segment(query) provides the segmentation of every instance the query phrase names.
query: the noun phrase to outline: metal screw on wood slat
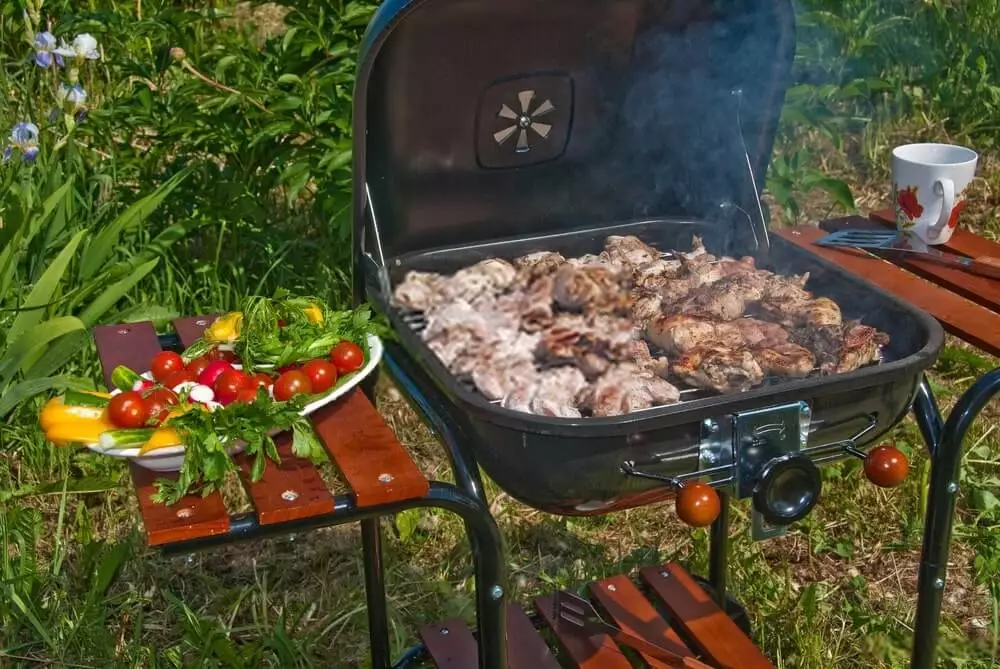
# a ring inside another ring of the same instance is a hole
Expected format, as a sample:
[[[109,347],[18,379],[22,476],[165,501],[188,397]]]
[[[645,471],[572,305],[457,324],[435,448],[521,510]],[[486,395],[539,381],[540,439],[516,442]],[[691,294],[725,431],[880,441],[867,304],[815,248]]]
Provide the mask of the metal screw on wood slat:
[[[607,587],[608,590],[612,592],[615,592],[616,590],[616,586],[612,584],[609,584]]]
[[[394,478],[390,473],[384,473],[379,475],[378,479],[380,483],[386,484],[392,481]]]
[[[659,573],[659,575],[663,578],[668,578],[670,573],[666,571],[661,569]]]
[[[129,328],[122,327],[124,328],[119,328],[117,331],[118,334],[123,335],[127,334],[131,331],[130,330]]]
[[[281,494],[282,499],[286,501],[291,502],[297,499],[299,495],[297,491],[288,489]]]
[[[193,514],[193,509],[189,508],[182,508],[177,511],[175,515],[179,518],[184,519],[191,517]]]
[[[449,634],[450,630],[446,627],[442,627],[439,631],[439,634],[443,636]]]
[[[199,326],[206,326],[209,322],[205,319],[199,319],[195,321],[195,324]]]

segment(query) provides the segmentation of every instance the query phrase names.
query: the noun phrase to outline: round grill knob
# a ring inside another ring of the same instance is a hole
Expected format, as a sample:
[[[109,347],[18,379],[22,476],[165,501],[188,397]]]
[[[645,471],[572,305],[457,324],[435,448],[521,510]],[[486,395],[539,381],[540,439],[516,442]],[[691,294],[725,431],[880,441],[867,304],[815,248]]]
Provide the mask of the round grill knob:
[[[683,485],[678,493],[675,504],[678,516],[684,523],[694,527],[703,527],[711,524],[719,516],[721,509],[721,505],[718,493],[710,486],[701,482],[691,482]]]
[[[819,499],[821,487],[821,479],[818,467],[807,457],[799,454],[789,453],[771,460],[762,467],[753,495],[753,505],[766,521],[774,525],[787,525],[803,518],[810,512]]]
[[[865,474],[869,481],[880,487],[891,488],[900,485],[906,478],[908,471],[908,459],[899,449],[889,445],[881,445],[872,449],[865,458],[864,463]]]

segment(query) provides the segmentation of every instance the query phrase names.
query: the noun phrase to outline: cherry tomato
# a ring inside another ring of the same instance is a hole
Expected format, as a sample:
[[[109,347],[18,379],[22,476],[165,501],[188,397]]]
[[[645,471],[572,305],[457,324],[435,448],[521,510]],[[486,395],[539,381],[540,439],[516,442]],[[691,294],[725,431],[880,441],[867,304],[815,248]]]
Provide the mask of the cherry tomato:
[[[170,389],[174,388],[182,383],[188,382],[197,383],[197,378],[191,369],[187,369],[176,372],[172,374],[162,381],[162,383],[165,387]]]
[[[199,375],[197,381],[201,384],[212,387],[222,373],[228,370],[232,370],[232,366],[228,363],[220,360],[216,360],[209,363]]]
[[[236,399],[238,392],[242,389],[249,386],[249,377],[240,370],[229,369],[222,372],[216,380],[213,386],[217,401],[221,403],[226,404]]]
[[[192,360],[187,366],[187,370],[191,372],[196,380],[204,370],[212,361],[207,355]]]
[[[330,357],[331,361],[336,367],[339,373],[343,374],[355,371],[361,368],[364,363],[364,356],[361,348],[352,342],[348,341],[342,341],[332,349]]]
[[[333,386],[337,378],[337,368],[331,363],[322,359],[311,360],[304,364],[301,371],[308,376],[311,384],[312,392],[319,393],[326,391]]]
[[[893,446],[884,444],[874,447],[868,454],[864,461],[864,470],[867,477],[871,482],[880,487],[891,488],[899,485],[906,479],[909,464],[908,459],[902,452]]]
[[[151,364],[151,371],[155,379],[162,382],[165,378],[178,371],[184,369],[184,365],[183,360],[178,353],[170,351],[162,351],[153,357]]]
[[[147,393],[143,396],[149,416],[149,421],[153,422],[157,425],[161,424],[167,417],[169,413],[169,408],[178,404],[179,399],[176,393],[166,388],[158,388]]]
[[[249,377],[249,386],[255,390],[259,388],[269,389],[273,386],[274,380],[267,374],[263,372],[259,372]]]
[[[149,416],[149,411],[145,401],[138,392],[128,391],[116,395],[110,399],[108,407],[108,416],[113,424],[122,428],[139,428],[145,425]]]
[[[279,376],[284,373],[290,371],[295,371],[300,369],[299,365],[293,363],[293,364],[286,365],[277,369]]]
[[[256,401],[258,392],[257,388],[249,387],[242,387],[236,394],[234,401],[242,403],[251,403]]]
[[[312,392],[311,383],[309,377],[301,371],[295,370],[284,372],[280,375],[274,384],[274,398],[279,401],[286,401],[299,394]]]

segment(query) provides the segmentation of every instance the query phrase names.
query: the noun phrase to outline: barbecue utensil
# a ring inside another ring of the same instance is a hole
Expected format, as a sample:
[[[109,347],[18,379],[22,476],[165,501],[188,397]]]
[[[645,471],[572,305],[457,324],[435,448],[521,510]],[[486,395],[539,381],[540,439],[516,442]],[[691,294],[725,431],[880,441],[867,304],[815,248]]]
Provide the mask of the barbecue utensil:
[[[554,607],[553,618],[557,627],[567,625],[582,634],[588,636],[607,634],[616,641],[648,656],[666,663],[670,666],[688,669],[711,669],[710,666],[693,658],[681,656],[653,643],[632,635],[605,621],[588,601],[571,593],[557,590],[554,597]]]
[[[857,229],[844,229],[817,240],[815,243],[822,246],[859,248],[878,253],[891,253],[914,256],[995,279],[1000,279],[1000,258],[985,256],[970,258],[940,251],[928,244],[912,233],[893,230]]]

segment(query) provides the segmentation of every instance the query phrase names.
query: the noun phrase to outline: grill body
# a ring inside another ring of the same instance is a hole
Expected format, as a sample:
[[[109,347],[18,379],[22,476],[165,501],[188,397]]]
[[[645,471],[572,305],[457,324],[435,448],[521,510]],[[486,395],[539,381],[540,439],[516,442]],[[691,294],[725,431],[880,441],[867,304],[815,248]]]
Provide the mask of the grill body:
[[[405,357],[412,387],[437,395],[454,408],[450,419],[460,422],[479,463],[493,480],[519,501],[544,511],[565,515],[591,515],[642,504],[671,495],[660,483],[623,474],[622,465],[626,460],[662,476],[685,476],[706,468],[699,456],[705,420],[726,421],[735,413],[805,401],[812,410],[806,452],[817,465],[844,457],[843,442],[873,423],[856,445],[860,448],[878,439],[906,415],[925,369],[934,363],[943,343],[943,331],[932,317],[776,237],[764,267],[787,273],[811,273],[807,289],[842,304],[845,319],[860,318],[891,336],[881,363],[843,374],[774,383],[743,393],[701,397],[620,417],[572,419],[552,418],[508,410],[487,401],[473,387],[452,375],[419,338],[420,317],[394,308],[369,271],[367,295],[389,318],[400,340],[389,349],[391,357]],[[396,281],[408,270],[451,272],[489,257],[512,258],[538,250],[554,250],[570,256],[600,251],[606,234],[633,234],[659,248],[684,248],[694,233],[702,235],[710,253],[730,252],[734,237],[712,223],[676,219],[645,221],[408,254],[390,261]]]

